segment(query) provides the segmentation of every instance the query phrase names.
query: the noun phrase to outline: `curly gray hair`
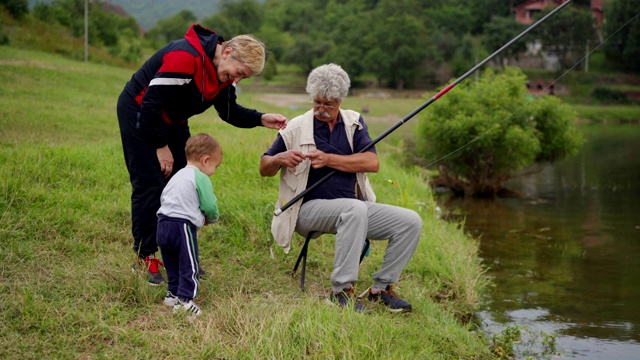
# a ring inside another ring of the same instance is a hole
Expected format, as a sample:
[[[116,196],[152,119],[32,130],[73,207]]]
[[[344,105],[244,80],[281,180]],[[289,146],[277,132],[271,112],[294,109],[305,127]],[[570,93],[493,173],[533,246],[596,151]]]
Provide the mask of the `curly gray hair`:
[[[350,85],[350,80],[348,74],[339,65],[333,64],[326,64],[315,68],[309,75],[307,81],[306,90],[312,100],[323,98],[330,100],[335,99],[341,101],[347,96]]]

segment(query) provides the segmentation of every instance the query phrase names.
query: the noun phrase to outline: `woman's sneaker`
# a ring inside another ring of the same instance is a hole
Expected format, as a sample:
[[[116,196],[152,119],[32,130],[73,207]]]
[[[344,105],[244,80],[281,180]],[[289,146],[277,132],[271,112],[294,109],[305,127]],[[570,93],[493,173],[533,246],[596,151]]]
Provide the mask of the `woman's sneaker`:
[[[172,293],[171,291],[167,291],[166,295],[163,302],[165,306],[173,307],[179,303],[179,298],[173,294]]]
[[[202,310],[191,300],[185,302],[179,299],[177,299],[177,303],[173,306],[173,313],[178,313],[183,311],[185,312],[190,316],[199,316],[202,314]]]
[[[412,307],[410,303],[400,298],[396,294],[393,289],[393,285],[387,285],[385,289],[381,290],[375,294],[371,292],[371,289],[369,289],[368,300],[372,302],[376,302],[380,301],[387,307],[389,311],[394,312],[408,312],[412,310]]]
[[[148,280],[148,284],[152,286],[158,286],[165,280],[159,270],[159,266],[164,266],[162,262],[152,255],[141,258],[137,258],[133,265],[132,270],[135,274],[137,268],[146,269],[147,273]]]

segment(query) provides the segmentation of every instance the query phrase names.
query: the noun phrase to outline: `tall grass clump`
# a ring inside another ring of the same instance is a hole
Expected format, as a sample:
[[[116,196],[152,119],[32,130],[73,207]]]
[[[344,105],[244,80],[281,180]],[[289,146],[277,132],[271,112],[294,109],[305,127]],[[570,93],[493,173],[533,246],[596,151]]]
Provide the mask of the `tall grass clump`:
[[[210,275],[202,281],[197,301],[205,313],[193,323],[173,313],[161,303],[167,288],[147,286],[144,275],[131,273],[130,188],[122,154],[115,110],[116,100],[132,70],[71,61],[55,56],[0,46],[0,133],[0,359],[49,358],[110,358],[349,359],[372,358],[416,359],[490,359],[489,343],[464,319],[476,309],[479,295],[485,285],[477,259],[477,244],[456,227],[435,219],[433,198],[420,171],[399,168],[390,148],[380,145],[381,171],[370,178],[381,202],[409,207],[420,213],[424,222],[423,235],[417,252],[398,285],[399,292],[413,304],[414,312],[406,315],[392,315],[379,306],[368,305],[372,312],[364,315],[325,305],[333,258],[333,237],[327,234],[311,243],[306,292],[299,291],[298,278],[290,275],[303,238],[296,237],[291,254],[285,255],[273,242],[269,228],[277,192],[277,178],[261,178],[258,172],[259,159],[277,134],[270,129],[236,129],[216,118],[213,110],[190,121],[191,133],[206,132],[218,138],[224,150],[224,161],[212,179],[222,215],[218,224],[204,228],[199,234],[202,265]],[[357,290],[364,291],[381,262],[385,244],[374,241],[371,254],[362,264]],[[251,107],[263,107],[253,96],[240,96],[242,103]]]

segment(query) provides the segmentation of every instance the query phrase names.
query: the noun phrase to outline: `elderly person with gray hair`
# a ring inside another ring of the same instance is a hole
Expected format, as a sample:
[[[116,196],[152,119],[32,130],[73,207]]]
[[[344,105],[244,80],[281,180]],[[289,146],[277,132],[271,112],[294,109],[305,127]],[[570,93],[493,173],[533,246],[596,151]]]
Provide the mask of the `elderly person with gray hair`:
[[[355,310],[365,310],[358,300],[353,301],[354,293],[353,285],[358,279],[360,253],[366,240],[389,240],[381,269],[373,275],[373,284],[366,292],[369,301],[382,302],[391,312],[411,311],[411,304],[397,296],[392,285],[399,280],[400,274],[412,257],[420,238],[422,222],[418,214],[408,209],[375,202],[375,195],[365,173],[378,171],[379,163],[375,146],[362,153],[358,152],[372,142],[363,118],[356,111],[341,109],[340,105],[348,93],[350,82],[348,74],[338,65],[328,64],[314,69],[309,75],[306,89],[313,105],[312,109],[290,121],[286,129],[280,131],[275,141],[262,157],[260,165],[261,176],[274,176],[281,171],[278,208],[334,170],[335,174],[304,196],[303,200],[295,204],[278,216],[274,216],[272,223],[272,232],[276,241],[285,251],[289,251],[294,231],[304,236],[311,232],[336,233],[334,268],[330,278],[332,285],[331,301],[343,307],[354,305]]]

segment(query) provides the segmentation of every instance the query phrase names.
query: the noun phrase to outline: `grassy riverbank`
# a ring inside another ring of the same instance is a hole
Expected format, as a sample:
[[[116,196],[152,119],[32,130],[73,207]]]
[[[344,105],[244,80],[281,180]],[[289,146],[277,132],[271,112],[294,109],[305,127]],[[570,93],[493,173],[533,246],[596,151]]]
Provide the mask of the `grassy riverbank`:
[[[423,235],[418,250],[399,284],[399,292],[414,304],[414,313],[397,316],[375,306],[368,316],[340,310],[324,303],[333,256],[332,239],[328,234],[311,244],[306,293],[300,292],[298,280],[289,274],[303,239],[297,238],[291,253],[286,256],[271,240],[269,225],[277,192],[277,178],[262,179],[258,173],[259,157],[276,135],[269,129],[240,130],[221,122],[212,110],[190,122],[192,132],[208,132],[220,139],[226,158],[212,180],[221,208],[221,222],[200,232],[202,263],[211,276],[203,280],[198,302],[206,313],[193,324],[175,316],[162,303],[165,289],[146,286],[143,277],[130,273],[132,259],[129,208],[130,187],[122,156],[115,112],[116,99],[132,70],[71,61],[48,54],[0,47],[0,188],[0,359],[45,358],[271,358],[275,359],[308,358],[480,359],[492,357],[486,339],[458,320],[473,312],[485,283],[477,257],[477,244],[461,233],[460,227],[437,220],[431,195],[420,171],[398,168],[393,143],[380,145],[381,171],[371,177],[380,201],[418,210],[424,221]],[[385,243],[374,243],[371,256],[362,263],[358,289],[365,289],[381,261]],[[293,116],[301,111],[259,102],[260,94],[241,94],[242,104],[277,111]]]

